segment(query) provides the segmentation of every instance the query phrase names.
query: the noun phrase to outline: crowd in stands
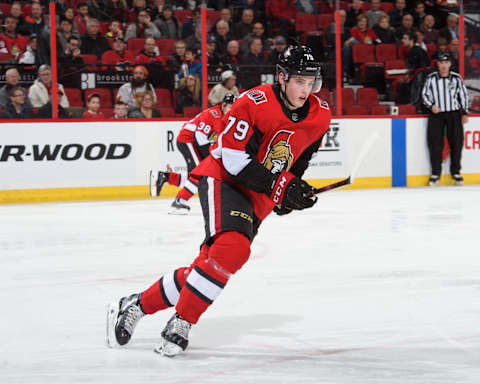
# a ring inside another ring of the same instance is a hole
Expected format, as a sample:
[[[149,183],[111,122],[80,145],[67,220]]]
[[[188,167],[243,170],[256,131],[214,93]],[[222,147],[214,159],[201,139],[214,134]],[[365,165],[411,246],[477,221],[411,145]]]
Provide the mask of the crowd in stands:
[[[335,88],[329,65],[334,65],[336,28],[334,21],[335,2],[331,0],[224,0],[220,1],[116,0],[56,0],[58,99],[60,116],[82,116],[86,118],[139,118],[189,116],[196,113],[201,106],[202,44],[201,7],[207,7],[208,33],[206,54],[208,67],[209,83],[209,105],[217,104],[226,91],[237,93],[263,82],[262,73],[274,74],[279,52],[295,41],[311,45],[319,60],[325,63],[325,87],[321,95],[333,104],[335,100],[327,89]],[[393,3],[379,0],[340,1],[341,23],[342,80],[345,87],[352,85],[368,86],[380,71],[385,90],[378,88],[385,99],[407,105],[413,101],[402,93],[411,95],[417,73],[433,66],[439,52],[450,51],[455,61],[453,69],[458,71],[460,47],[457,9],[448,1],[397,0]],[[0,64],[5,83],[0,90],[1,117],[12,118],[51,117],[51,89],[49,4],[46,0],[14,1],[0,4]],[[465,75],[470,76],[480,75],[480,37],[467,35],[465,50]],[[105,73],[116,79],[124,79],[123,84],[111,81],[111,86],[82,87],[84,73]],[[25,72],[36,78],[27,90],[18,83]]]

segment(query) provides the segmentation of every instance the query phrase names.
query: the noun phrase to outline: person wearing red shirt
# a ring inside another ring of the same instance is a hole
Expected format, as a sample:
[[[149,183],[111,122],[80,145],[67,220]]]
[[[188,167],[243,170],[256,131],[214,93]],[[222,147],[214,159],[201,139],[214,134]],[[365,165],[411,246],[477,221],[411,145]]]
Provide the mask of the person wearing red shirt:
[[[28,43],[28,38],[23,36],[18,35],[16,31],[18,20],[14,17],[9,15],[5,19],[5,28],[4,32],[0,36],[0,53],[7,53],[11,54],[16,57],[25,51]]]
[[[102,56],[101,61],[102,65],[102,70],[109,70],[122,71],[131,70],[132,66],[135,62],[135,58],[131,52],[125,49],[125,44],[124,39],[118,36],[114,38],[112,46],[113,49],[105,52]]]
[[[156,46],[155,39],[151,38],[145,39],[144,49],[140,51],[135,60],[136,64],[145,65],[158,63],[163,64],[165,63],[165,58],[159,54],[158,46]]]
[[[109,346],[116,347],[128,344],[139,320],[147,314],[151,315],[169,307],[175,307],[175,313],[161,333],[161,341],[155,352],[168,357],[176,356],[188,347],[190,329],[218,297],[231,279],[249,259],[253,242],[265,218],[273,211],[281,215],[314,207],[317,200],[313,188],[302,178],[330,125],[331,115],[328,103],[313,95],[321,90],[321,64],[314,61],[313,52],[309,47],[288,47],[283,53],[278,67],[276,84],[264,84],[248,91],[238,98],[225,118],[225,127],[207,157],[191,173],[199,178],[199,197],[205,225],[205,234],[198,257],[189,265],[167,273],[144,291],[127,296],[109,305],[107,315],[107,341]]]
[[[360,14],[357,18],[357,25],[350,30],[351,35],[353,39],[355,39],[358,43],[363,44],[372,44],[378,40],[378,37],[372,29],[368,27],[368,17],[364,14]]]
[[[87,110],[83,113],[82,117],[84,118],[91,119],[100,119],[105,118],[105,117],[101,111],[99,111],[101,106],[101,98],[99,94],[95,93],[93,93],[88,97],[87,104]]]
[[[77,4],[77,16],[74,17],[74,22],[77,26],[78,32],[81,36],[87,33],[87,22],[90,17],[88,13],[88,4],[84,2],[81,2]]]

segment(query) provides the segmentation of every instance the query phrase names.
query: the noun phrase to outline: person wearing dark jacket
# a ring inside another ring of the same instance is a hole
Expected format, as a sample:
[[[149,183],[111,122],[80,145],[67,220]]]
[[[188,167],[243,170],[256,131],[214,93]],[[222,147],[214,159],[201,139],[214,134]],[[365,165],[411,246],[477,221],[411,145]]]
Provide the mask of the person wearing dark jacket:
[[[372,28],[375,33],[380,41],[384,44],[395,44],[396,42],[394,33],[393,29],[389,26],[389,16],[385,14],[379,16],[378,24],[377,24]]]
[[[99,29],[100,25],[97,19],[89,19],[87,22],[87,33],[81,37],[81,54],[91,54],[96,55],[99,60],[106,51],[110,50],[110,46],[108,40],[100,34]]]
[[[416,35],[413,33],[404,33],[402,40],[403,45],[409,48],[407,59],[407,68],[411,71],[412,75],[417,69],[427,67],[430,65],[430,60],[427,55],[426,51],[419,46],[415,45],[416,39]]]
[[[9,90],[10,101],[7,104],[4,111],[0,115],[1,118],[16,119],[27,119],[34,118],[35,116],[32,109],[26,105],[25,98],[26,100],[25,94],[21,87],[14,87]]]
[[[200,86],[201,88],[200,80],[197,76],[190,74],[185,78],[181,79],[176,98],[176,113],[183,113],[184,107],[189,106],[201,106],[200,95]]]
[[[389,13],[390,19],[390,24],[393,28],[397,28],[401,26],[403,16],[408,13],[406,10],[406,1],[404,0],[396,0],[395,3],[395,8]]]
[[[257,37],[253,37],[249,45],[249,52],[245,56],[244,55],[240,65],[244,66],[241,72],[241,84],[242,88],[248,89],[258,85],[260,85],[260,74],[264,71],[266,66],[268,66],[268,62],[263,54],[262,47],[263,47],[261,39]]]

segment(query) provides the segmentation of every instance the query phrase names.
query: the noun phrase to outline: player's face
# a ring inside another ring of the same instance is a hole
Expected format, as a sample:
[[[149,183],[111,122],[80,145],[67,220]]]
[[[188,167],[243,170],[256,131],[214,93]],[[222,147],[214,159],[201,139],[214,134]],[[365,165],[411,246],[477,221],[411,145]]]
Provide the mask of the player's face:
[[[232,107],[232,104],[223,104],[222,107],[222,111],[223,115],[224,115],[228,114]]]
[[[292,109],[299,108],[303,106],[312,90],[313,86],[315,82],[315,78],[311,76],[306,76],[292,75],[289,80],[285,87],[285,92],[287,96],[289,102],[293,105]]]

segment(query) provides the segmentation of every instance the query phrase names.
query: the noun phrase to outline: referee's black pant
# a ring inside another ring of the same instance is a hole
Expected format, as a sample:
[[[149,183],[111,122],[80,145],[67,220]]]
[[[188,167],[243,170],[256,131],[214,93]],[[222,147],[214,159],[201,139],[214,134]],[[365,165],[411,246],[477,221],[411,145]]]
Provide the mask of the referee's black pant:
[[[460,111],[453,111],[451,112],[441,112],[437,114],[431,114],[428,119],[427,138],[427,142],[429,150],[432,171],[432,175],[441,175],[442,154],[444,143],[444,130],[446,127],[447,137],[451,152],[450,155],[451,160],[450,171],[452,175],[460,173],[461,165],[461,153],[463,148],[464,134]]]

